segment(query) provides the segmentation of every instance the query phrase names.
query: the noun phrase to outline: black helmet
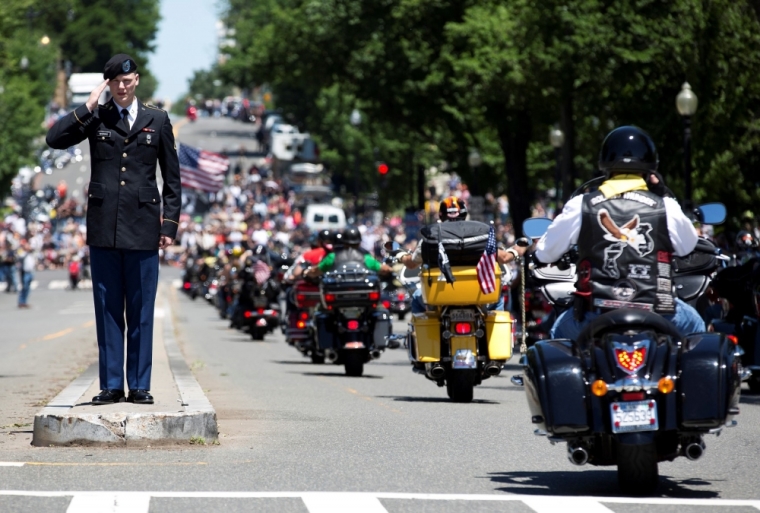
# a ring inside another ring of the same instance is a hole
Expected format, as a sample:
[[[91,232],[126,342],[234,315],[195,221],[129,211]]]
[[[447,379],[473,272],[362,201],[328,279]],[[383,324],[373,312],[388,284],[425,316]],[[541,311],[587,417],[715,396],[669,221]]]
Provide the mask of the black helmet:
[[[736,244],[738,248],[743,250],[747,250],[758,247],[758,242],[752,233],[743,230],[738,233],[736,237]]]
[[[331,243],[332,239],[332,234],[330,230],[328,229],[322,229],[324,230],[320,230],[317,234],[317,241],[323,245],[326,244]]]
[[[359,245],[362,240],[361,234],[357,228],[352,226],[348,226],[340,235],[340,243],[347,245]]]
[[[623,126],[615,129],[608,134],[603,142],[599,156],[599,169],[609,176],[612,171],[630,172],[640,174],[647,174],[657,170],[659,160],[654,142],[646,132],[634,126]]]
[[[439,219],[442,221],[453,221],[464,220],[467,216],[467,208],[464,200],[451,196],[441,200],[439,207]]]

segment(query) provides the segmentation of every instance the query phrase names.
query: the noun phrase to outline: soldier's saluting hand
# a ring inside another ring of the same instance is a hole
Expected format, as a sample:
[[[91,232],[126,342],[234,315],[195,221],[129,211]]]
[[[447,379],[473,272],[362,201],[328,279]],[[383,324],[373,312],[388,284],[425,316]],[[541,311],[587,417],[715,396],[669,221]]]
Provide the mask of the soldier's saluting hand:
[[[169,246],[177,233],[181,201],[181,190],[178,157],[170,119],[165,111],[139,101],[134,94],[140,80],[135,61],[127,54],[117,54],[106,63],[103,82],[90,95],[86,103],[58,121],[48,132],[47,143],[53,148],[65,149],[87,139],[90,147],[91,177],[87,193],[87,242],[89,246],[99,352],[101,393],[93,398],[93,405],[124,401],[124,332],[127,336],[126,375],[130,402],[153,403],[150,388],[152,354],[153,312],[158,279],[158,249]],[[113,98],[101,106],[97,103],[106,87]],[[159,192],[156,179],[157,163],[161,170],[163,189]]]

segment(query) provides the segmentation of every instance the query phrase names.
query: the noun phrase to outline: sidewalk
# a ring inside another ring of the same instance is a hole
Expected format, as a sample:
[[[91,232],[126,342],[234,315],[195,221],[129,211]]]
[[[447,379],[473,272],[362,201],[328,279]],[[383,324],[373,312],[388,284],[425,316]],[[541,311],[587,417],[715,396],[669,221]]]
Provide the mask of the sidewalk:
[[[184,441],[199,437],[211,442],[218,437],[216,413],[192,374],[176,343],[171,308],[165,292],[167,284],[162,284],[157,295],[155,315],[151,393],[155,399],[154,405],[141,405],[126,402],[100,406],[91,405],[90,401],[99,391],[98,364],[94,363],[35,416],[32,445],[39,446],[78,444],[97,445],[152,445]]]

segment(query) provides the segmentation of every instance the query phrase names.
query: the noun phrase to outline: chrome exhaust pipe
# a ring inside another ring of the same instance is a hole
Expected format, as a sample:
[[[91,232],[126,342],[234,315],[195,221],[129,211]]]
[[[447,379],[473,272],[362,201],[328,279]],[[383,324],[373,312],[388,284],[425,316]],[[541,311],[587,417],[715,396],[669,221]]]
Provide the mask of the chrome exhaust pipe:
[[[686,458],[692,461],[695,461],[699,459],[703,456],[705,448],[705,443],[701,441],[699,442],[694,442],[687,445],[684,449],[684,454]]]
[[[429,375],[434,379],[440,379],[444,377],[445,375],[445,368],[439,365],[436,365],[431,367],[429,371]]]
[[[331,349],[325,349],[324,353],[326,358],[331,362],[332,362],[336,361],[338,357],[337,353],[333,350]]]
[[[494,361],[489,361],[486,365],[483,371],[485,375],[491,377],[498,376],[501,372],[501,365]]]
[[[376,349],[375,349],[370,352],[371,359],[377,359],[381,356],[382,352],[380,350]]]
[[[577,466],[581,466],[585,465],[588,461],[589,457],[588,451],[583,446],[577,445],[572,446],[568,443],[568,458],[571,463]]]

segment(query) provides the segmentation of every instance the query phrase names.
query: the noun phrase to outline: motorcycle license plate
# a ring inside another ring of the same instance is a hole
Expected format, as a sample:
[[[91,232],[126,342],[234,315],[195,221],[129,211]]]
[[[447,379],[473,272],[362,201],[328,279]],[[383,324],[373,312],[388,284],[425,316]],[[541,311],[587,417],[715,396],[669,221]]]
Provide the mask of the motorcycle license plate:
[[[458,322],[463,321],[461,322],[472,321],[475,319],[475,313],[471,310],[455,309],[451,310],[449,314],[451,321]]]
[[[268,306],[268,302],[267,298],[258,297],[254,299],[254,306],[258,308],[264,307]]]
[[[657,407],[655,400],[649,400],[645,401],[621,402],[614,402],[610,405],[612,432],[617,433],[652,431],[658,429]]]

